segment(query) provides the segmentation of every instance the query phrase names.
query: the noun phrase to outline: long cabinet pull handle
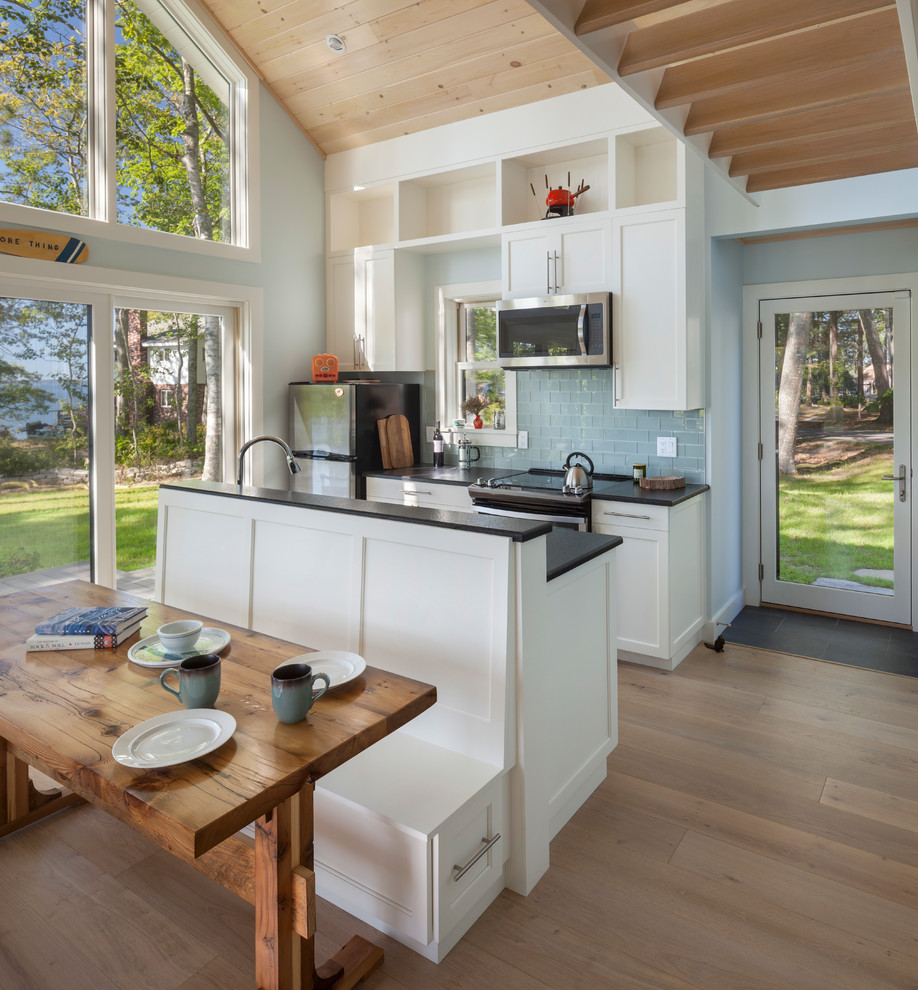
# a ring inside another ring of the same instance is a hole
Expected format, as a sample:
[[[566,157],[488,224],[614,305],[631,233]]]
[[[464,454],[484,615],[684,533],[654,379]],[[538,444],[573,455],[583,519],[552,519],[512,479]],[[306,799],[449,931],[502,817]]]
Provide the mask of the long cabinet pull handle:
[[[431,495],[434,493],[430,490],[406,490],[402,489],[402,494],[407,495],[418,495],[420,494]]]
[[[547,251],[546,254],[546,295],[551,295],[551,276],[550,271],[551,257],[551,253]]]
[[[498,833],[489,839],[484,837],[480,840],[484,844],[465,865],[453,865],[453,880],[457,881],[500,840],[502,834]]]
[[[645,514],[633,514],[610,511],[603,510],[603,515],[635,519],[649,520],[653,517]]]

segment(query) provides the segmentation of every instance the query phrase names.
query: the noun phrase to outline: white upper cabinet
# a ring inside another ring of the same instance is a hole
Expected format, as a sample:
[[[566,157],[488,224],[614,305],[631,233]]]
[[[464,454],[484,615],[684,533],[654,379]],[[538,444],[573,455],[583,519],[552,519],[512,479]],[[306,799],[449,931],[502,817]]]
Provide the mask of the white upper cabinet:
[[[504,298],[539,296],[609,290],[612,276],[612,255],[611,222],[608,216],[589,216],[583,217],[552,218],[512,233],[504,233],[502,240],[502,290]]]

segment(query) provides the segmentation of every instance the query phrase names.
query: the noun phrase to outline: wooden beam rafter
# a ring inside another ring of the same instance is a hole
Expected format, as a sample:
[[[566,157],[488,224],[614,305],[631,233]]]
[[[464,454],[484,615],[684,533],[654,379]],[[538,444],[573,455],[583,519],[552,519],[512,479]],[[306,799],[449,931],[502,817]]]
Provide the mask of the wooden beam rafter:
[[[761,120],[796,112],[827,107],[866,97],[908,91],[908,75],[902,54],[835,68],[821,67],[821,71],[801,77],[792,76],[755,87],[744,87],[733,92],[692,103],[684,126],[685,135],[698,134],[757,120]]]
[[[900,126],[908,133],[914,133],[915,126],[910,99],[907,94],[896,94],[850,102],[844,105],[796,113],[719,130],[714,133],[708,151],[710,158],[727,157],[741,153],[811,138],[854,133],[873,127],[878,123]]]
[[[821,163],[752,175],[748,179],[746,188],[748,192],[756,192],[779,188],[908,169],[918,167],[918,140],[909,147],[893,151],[884,150],[875,154],[836,162]]]
[[[886,8],[834,23],[818,24],[791,35],[765,40],[736,49],[670,66],[664,72],[655,100],[656,109],[664,109],[719,95],[739,87],[765,84],[777,78],[786,78],[810,73],[813,59],[839,67],[862,61],[867,53],[873,58],[902,53],[902,43],[898,19],[894,8]]]
[[[704,9],[633,31],[628,36],[618,67],[619,74],[624,76],[702,56],[861,13],[890,6],[889,0],[809,0],[808,4],[795,0],[770,0],[767,4],[727,3]]]
[[[685,0],[587,0],[577,19],[574,29],[575,34],[580,36],[634,20],[645,15],[681,6]]]
[[[905,131],[898,125],[885,125],[881,122],[876,128],[862,130],[854,134],[846,134],[837,141],[823,136],[734,155],[730,161],[729,175],[733,177],[789,169],[795,166],[804,166],[870,155],[879,148],[892,151],[914,143],[915,136]]]

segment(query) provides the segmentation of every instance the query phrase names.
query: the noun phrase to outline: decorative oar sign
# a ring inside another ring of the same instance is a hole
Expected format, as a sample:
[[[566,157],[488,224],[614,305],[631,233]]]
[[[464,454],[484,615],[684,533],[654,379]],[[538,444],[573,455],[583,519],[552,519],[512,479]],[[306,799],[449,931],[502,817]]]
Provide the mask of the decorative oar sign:
[[[74,237],[37,231],[13,229],[0,229],[0,252],[13,255],[67,263],[82,263],[88,259],[88,248],[84,242]]]

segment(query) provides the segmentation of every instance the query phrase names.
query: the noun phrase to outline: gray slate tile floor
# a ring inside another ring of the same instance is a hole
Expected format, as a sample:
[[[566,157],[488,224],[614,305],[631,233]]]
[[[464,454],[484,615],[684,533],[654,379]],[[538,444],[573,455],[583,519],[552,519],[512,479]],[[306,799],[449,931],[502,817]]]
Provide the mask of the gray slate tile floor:
[[[723,633],[726,643],[734,643],[892,673],[918,677],[918,633],[897,628],[830,616],[804,614],[775,608],[746,606]]]

